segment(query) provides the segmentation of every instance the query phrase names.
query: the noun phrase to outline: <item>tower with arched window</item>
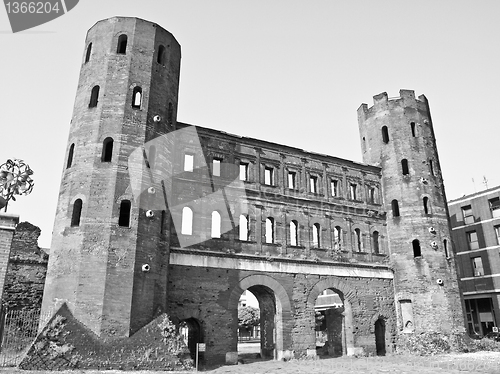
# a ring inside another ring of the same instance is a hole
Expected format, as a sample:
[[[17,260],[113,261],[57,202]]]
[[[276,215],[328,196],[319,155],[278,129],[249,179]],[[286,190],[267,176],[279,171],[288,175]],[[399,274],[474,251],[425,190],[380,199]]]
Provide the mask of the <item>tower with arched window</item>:
[[[89,31],[82,49],[83,55],[73,114],[69,131],[68,147],[61,185],[51,248],[51,255],[44,295],[43,312],[53,311],[64,301],[75,317],[100,336],[128,336],[150,322],[158,310],[165,310],[167,281],[169,224],[165,206],[149,211],[140,202],[149,195],[133,196],[127,159],[136,148],[175,129],[181,53],[180,46],[171,33],[154,23],[135,18],[115,17],[97,22]],[[158,165],[154,145],[145,148],[144,163],[136,165],[139,175]],[[170,170],[164,169],[162,174],[167,176]],[[168,150],[162,149],[163,157]]]
[[[382,179],[383,202],[387,216],[387,232],[391,259],[394,266],[394,283],[399,332],[439,331],[445,333],[462,332],[464,324],[454,257],[449,257],[450,250],[441,243],[449,243],[451,235],[448,219],[448,211],[431,116],[427,99],[422,95],[417,98],[412,90],[401,90],[399,98],[389,98],[385,92],[375,96],[372,108],[364,104],[357,110],[363,157],[365,163],[381,167]]]

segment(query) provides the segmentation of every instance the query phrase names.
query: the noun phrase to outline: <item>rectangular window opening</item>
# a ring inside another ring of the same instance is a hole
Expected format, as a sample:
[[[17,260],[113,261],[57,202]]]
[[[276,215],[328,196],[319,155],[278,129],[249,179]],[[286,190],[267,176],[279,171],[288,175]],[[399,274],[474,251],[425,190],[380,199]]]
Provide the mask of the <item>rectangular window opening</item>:
[[[294,172],[288,172],[288,188],[291,189],[296,189],[296,173]]]
[[[213,176],[220,176],[221,174],[221,160],[219,159],[214,158],[213,160],[212,169]]]
[[[317,182],[318,178],[315,176],[310,176],[310,192],[315,194],[318,193],[317,186]]]
[[[492,218],[500,218],[500,199],[499,197],[495,197],[495,198],[488,200],[492,216]]]
[[[271,167],[265,167],[264,178],[264,183],[267,185],[274,185],[274,169]]]
[[[247,163],[241,163],[240,161],[240,172],[239,177],[241,181],[248,181],[248,172],[249,164]]]
[[[357,185],[352,183],[350,185],[350,199],[353,200],[357,200],[357,196],[356,191]]]
[[[185,154],[184,157],[184,171],[193,172],[194,162],[194,155],[192,154]]]
[[[471,206],[470,205],[461,208],[462,210],[464,221],[465,224],[470,224],[474,223],[474,217]]]
[[[484,275],[484,271],[483,267],[482,258],[480,257],[473,257],[475,258],[471,258],[473,271],[475,277]]]
[[[470,250],[479,249],[479,246],[477,233],[476,231],[466,232],[468,244]]]
[[[331,180],[330,184],[331,190],[331,196],[334,197],[339,197],[339,181],[337,180]]]

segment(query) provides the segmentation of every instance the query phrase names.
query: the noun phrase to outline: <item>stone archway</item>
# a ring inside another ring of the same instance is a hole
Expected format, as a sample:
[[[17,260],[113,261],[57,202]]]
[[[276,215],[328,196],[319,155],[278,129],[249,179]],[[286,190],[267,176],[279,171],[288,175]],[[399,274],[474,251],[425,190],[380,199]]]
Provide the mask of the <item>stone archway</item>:
[[[386,328],[385,319],[381,318],[378,318],[375,323],[374,326],[375,340],[376,352],[377,356],[385,356],[386,354],[386,341],[385,337],[386,333]]]
[[[189,349],[191,358],[195,359],[196,353],[196,343],[203,343],[203,333],[200,322],[195,318],[187,318],[189,319],[182,320],[179,325],[179,331]]]
[[[378,355],[385,355],[389,352],[392,352],[391,337],[391,329],[392,323],[390,318],[387,317],[391,315],[389,310],[383,309],[373,315],[370,321],[370,332],[374,334],[375,346],[375,353]]]
[[[251,275],[242,279],[232,290],[228,300],[227,306],[228,310],[237,312],[239,299],[242,293],[247,289],[257,297],[261,310],[261,352],[263,357],[272,357],[276,359],[280,359],[284,356],[286,351],[291,349],[291,338],[289,334],[285,334],[284,331],[291,331],[293,325],[292,316],[292,309],[289,297],[285,289],[278,281],[271,277],[266,275]],[[237,354],[237,339],[236,332],[238,323],[237,318],[233,321],[233,325],[234,336],[231,343],[231,355]]]
[[[333,278],[318,281],[313,287],[310,292],[307,299],[307,312],[312,330],[304,343],[307,347],[307,353],[314,355],[316,354],[315,336],[314,330],[315,322],[315,304],[318,297],[325,289],[330,289],[340,295],[344,305],[344,310],[341,314],[342,320],[342,354],[350,356],[355,354],[353,326],[352,303],[356,300],[353,293],[345,283],[338,279]]]

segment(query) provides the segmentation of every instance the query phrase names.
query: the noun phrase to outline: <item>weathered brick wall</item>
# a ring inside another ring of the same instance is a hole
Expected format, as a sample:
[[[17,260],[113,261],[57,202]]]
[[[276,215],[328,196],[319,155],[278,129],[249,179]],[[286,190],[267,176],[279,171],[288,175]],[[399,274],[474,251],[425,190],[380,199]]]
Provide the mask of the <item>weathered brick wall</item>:
[[[0,213],[0,299],[3,299],[3,292],[5,284],[7,271],[11,249],[12,241],[16,224],[19,222],[19,216],[5,213]]]
[[[13,237],[12,246],[2,302],[4,306],[8,309],[40,310],[42,302],[43,293],[48,260],[48,254],[38,246],[38,238],[41,232],[39,228],[27,222],[21,222],[16,226],[16,230]]]

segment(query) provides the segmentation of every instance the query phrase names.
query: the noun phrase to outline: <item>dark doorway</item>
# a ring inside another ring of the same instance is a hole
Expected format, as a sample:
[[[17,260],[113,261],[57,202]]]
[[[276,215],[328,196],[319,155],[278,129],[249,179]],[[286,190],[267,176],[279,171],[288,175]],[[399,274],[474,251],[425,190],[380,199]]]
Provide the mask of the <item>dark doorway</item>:
[[[191,358],[195,360],[196,352],[196,344],[203,342],[203,338],[201,328],[199,321],[194,318],[190,318],[181,322],[179,326],[179,331],[189,349]]]
[[[375,323],[375,336],[376,348],[376,352],[378,356],[385,356],[386,354],[385,339],[385,321],[381,318],[379,318]]]

